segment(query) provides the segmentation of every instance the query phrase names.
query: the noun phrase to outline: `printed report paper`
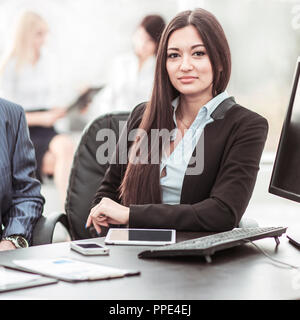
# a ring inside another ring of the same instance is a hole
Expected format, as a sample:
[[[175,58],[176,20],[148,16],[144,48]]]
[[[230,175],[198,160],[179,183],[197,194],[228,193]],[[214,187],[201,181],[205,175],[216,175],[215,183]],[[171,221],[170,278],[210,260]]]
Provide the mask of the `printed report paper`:
[[[25,283],[37,280],[38,279],[43,278],[39,275],[31,274],[23,272],[11,270],[7,270],[6,268],[2,267],[0,267],[0,289],[4,289],[12,285]]]
[[[67,258],[58,258],[56,259],[44,259],[22,260],[14,260],[13,263],[29,271],[34,272],[59,279],[67,281],[74,281],[97,280],[122,277],[129,275],[139,274],[139,271],[132,271],[111,267],[101,265],[93,263],[89,263]]]

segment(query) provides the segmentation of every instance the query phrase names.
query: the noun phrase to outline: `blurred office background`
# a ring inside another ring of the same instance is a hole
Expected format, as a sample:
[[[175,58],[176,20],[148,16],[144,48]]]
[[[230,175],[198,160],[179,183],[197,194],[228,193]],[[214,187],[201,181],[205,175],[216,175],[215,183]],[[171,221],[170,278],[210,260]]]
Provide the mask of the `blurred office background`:
[[[35,0],[0,0],[0,55],[5,54],[5,49],[11,40],[14,21],[23,10],[32,10],[38,12],[48,21],[50,29],[46,49],[54,58],[54,64],[49,64],[49,68],[55,68],[57,75],[57,105],[66,105],[74,100],[81,89],[90,86],[105,85],[108,80],[114,59],[132,50],[131,37],[140,20],[147,14],[157,13],[163,16],[167,23],[177,12],[198,7],[204,8],[214,13],[223,26],[231,48],[232,56],[232,75],[228,91],[241,104],[265,116],[269,122],[269,134],[254,195],[248,210],[250,215],[264,216],[271,202],[277,204],[273,209],[273,216],[281,217],[283,209],[288,207],[291,215],[300,210],[298,205],[286,200],[277,198],[267,193],[272,166],[289,98],[296,60],[300,52],[300,1],[286,0],[130,0]],[[54,209],[50,206],[56,203],[48,199],[55,196],[55,191],[49,185],[43,186],[47,202],[45,212]],[[61,123],[61,130],[70,131],[70,122],[66,121]]]
[[[295,63],[300,47],[300,1],[288,0],[165,0],[113,0],[109,1],[101,0],[0,0],[0,55],[4,54],[7,44],[11,41],[14,23],[20,12],[29,9],[39,12],[49,23],[50,31],[46,45],[47,51],[51,53],[54,63],[48,67],[57,71],[58,105],[69,104],[77,95],[79,90],[88,86],[105,84],[110,75],[110,68],[115,58],[132,51],[131,37],[140,20],[147,14],[154,13],[161,14],[167,22],[178,12],[189,8],[202,7],[214,13],[223,25],[231,47],[233,64],[229,92],[243,105],[264,115],[270,121],[270,132],[266,149],[273,152],[276,148],[281,127],[288,101]]]

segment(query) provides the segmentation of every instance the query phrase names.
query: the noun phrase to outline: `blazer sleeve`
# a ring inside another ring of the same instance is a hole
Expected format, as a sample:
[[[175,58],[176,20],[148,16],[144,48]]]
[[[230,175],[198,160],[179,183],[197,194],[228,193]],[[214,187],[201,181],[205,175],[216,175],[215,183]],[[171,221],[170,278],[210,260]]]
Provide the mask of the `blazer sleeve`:
[[[183,231],[226,231],[238,226],[240,220],[247,206],[253,191],[259,167],[260,160],[267,136],[268,128],[268,124],[265,118],[256,115],[240,124],[233,138],[230,146],[226,146],[217,176],[208,198],[200,202],[193,204],[180,204],[176,205],[160,204],[130,205],[129,226],[133,228],[172,228]]]
[[[24,111],[20,108],[18,123],[12,124],[17,126],[16,130],[15,143],[11,157],[12,166],[12,188],[13,192],[12,197],[12,204],[10,209],[3,219],[3,223],[5,228],[3,232],[3,237],[9,236],[14,234],[23,235],[31,244],[33,227],[42,214],[44,199],[40,193],[41,186],[39,181],[35,177],[35,172],[36,166],[34,149],[30,139]]]

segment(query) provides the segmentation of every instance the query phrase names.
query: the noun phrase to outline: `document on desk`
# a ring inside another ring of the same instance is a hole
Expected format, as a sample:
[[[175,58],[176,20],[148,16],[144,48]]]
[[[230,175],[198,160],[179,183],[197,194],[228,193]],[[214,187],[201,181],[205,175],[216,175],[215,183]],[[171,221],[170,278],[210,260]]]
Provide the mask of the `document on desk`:
[[[43,277],[44,276],[33,274],[31,274],[24,272],[13,270],[2,267],[0,267],[0,292],[10,291],[13,290],[44,285],[48,284],[57,283],[57,280],[52,279]]]
[[[65,258],[58,258],[56,259],[45,259],[23,260],[14,260],[13,262],[15,265],[25,269],[26,270],[58,279],[66,281],[78,281],[97,280],[101,280],[136,275],[141,273],[138,271],[128,270],[117,268],[105,266],[93,263],[89,263],[73,259]]]

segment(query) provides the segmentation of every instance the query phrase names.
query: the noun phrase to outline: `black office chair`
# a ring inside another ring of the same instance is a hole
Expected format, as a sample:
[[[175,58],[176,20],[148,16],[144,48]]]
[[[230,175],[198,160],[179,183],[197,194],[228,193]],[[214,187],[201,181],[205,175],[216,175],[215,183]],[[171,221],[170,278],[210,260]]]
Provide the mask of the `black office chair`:
[[[34,229],[32,245],[39,245],[52,243],[54,230],[58,222],[62,223],[69,233],[72,240],[92,238],[90,232],[85,229],[85,225],[93,198],[104,176],[106,170],[109,164],[101,165],[97,162],[96,156],[97,148],[107,141],[97,141],[97,133],[102,129],[112,129],[116,136],[116,141],[118,141],[121,129],[119,126],[121,120],[124,124],[130,114],[127,112],[122,112],[118,113],[112,113],[99,117],[86,126],[83,132],[77,149],[74,158],[69,180],[69,184],[65,206],[65,213],[53,213],[46,217],[42,215]]]

